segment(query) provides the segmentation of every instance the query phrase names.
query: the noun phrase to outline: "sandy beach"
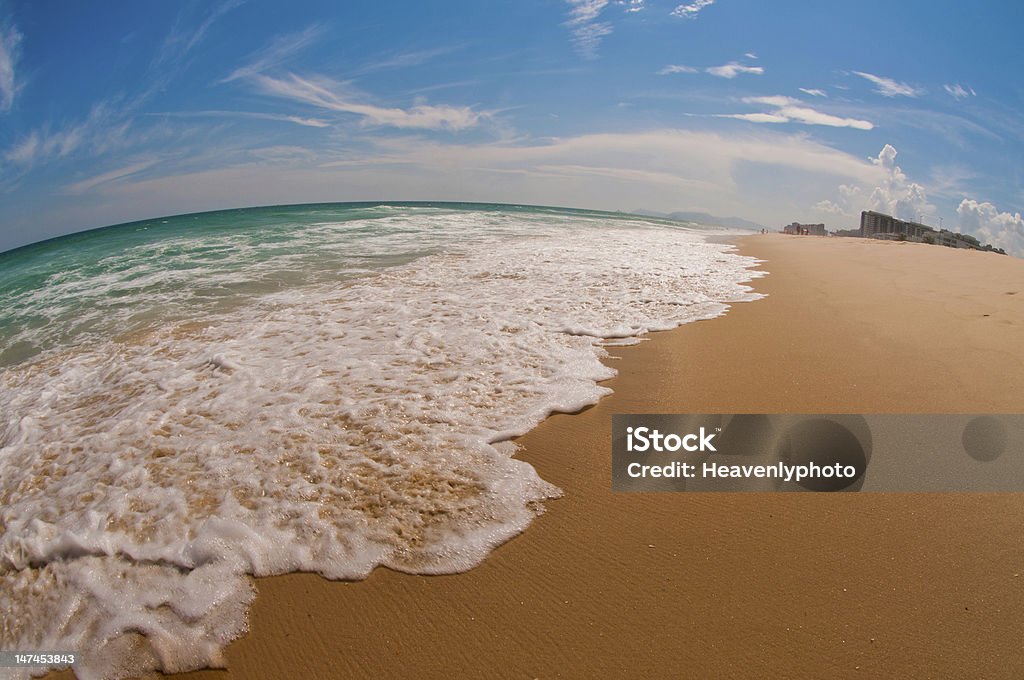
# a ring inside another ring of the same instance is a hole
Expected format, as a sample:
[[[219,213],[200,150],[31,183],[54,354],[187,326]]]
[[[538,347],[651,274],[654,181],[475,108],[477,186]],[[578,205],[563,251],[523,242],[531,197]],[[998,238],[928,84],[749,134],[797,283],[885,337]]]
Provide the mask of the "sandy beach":
[[[764,300],[735,305],[725,316],[653,335],[638,346],[610,350],[609,362],[620,371],[608,384],[615,393],[580,414],[554,416],[519,440],[522,458],[565,492],[527,531],[498,549],[478,568],[455,576],[415,577],[380,568],[362,582],[331,582],[306,573],[258,580],[250,633],[228,647],[227,669],[182,675],[193,679],[277,677],[496,677],[509,678],[656,677],[1024,677],[1020,616],[1024,608],[1024,496],[1005,494],[612,494],[610,482],[610,417],[616,413],[862,413],[1023,412],[1024,261],[1003,256],[915,244],[771,235],[742,238],[739,251],[762,259],[770,275],[753,283]]]

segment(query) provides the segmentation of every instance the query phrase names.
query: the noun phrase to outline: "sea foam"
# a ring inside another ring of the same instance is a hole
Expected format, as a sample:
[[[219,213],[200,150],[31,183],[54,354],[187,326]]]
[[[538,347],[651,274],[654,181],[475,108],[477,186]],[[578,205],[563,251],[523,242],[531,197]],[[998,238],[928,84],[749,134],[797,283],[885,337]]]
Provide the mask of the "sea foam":
[[[52,349],[0,373],[0,641],[4,649],[74,650],[84,654],[79,677],[111,677],[221,665],[223,645],[244,632],[253,590],[247,577],[309,570],[333,579],[361,579],[379,565],[422,575],[468,570],[527,525],[559,491],[514,456],[512,440],[554,412],[575,412],[609,392],[598,383],[615,374],[602,360],[602,340],[628,344],[644,333],[719,315],[733,302],[757,298],[746,285],[755,262],[688,230],[611,217],[399,210],[406,241],[431,240],[431,252],[334,280],[296,275],[294,283],[219,309],[174,310],[168,321]],[[161,276],[151,269],[136,276],[143,287]],[[103,286],[124,286],[108,277]]]

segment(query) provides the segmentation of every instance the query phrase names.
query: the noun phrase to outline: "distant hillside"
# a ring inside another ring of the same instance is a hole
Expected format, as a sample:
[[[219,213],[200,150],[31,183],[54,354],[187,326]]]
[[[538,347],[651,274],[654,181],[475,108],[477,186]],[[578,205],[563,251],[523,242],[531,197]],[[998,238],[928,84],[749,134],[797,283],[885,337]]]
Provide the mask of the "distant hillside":
[[[739,229],[756,230],[761,230],[765,226],[751,221],[736,217],[720,217],[706,213],[681,211],[665,213],[641,209],[631,211],[637,214],[665,218],[708,225],[716,225]]]

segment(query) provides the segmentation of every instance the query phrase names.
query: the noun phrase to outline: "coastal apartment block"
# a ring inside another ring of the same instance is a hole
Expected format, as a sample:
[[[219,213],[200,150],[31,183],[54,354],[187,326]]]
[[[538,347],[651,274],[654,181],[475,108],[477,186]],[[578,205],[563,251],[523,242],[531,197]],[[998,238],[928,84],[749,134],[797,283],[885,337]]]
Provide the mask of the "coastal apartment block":
[[[867,238],[872,238],[930,243],[950,247],[1001,252],[989,245],[984,246],[973,236],[954,232],[944,229],[937,230],[927,225],[917,222],[901,220],[889,215],[872,211],[861,211],[860,236]]]

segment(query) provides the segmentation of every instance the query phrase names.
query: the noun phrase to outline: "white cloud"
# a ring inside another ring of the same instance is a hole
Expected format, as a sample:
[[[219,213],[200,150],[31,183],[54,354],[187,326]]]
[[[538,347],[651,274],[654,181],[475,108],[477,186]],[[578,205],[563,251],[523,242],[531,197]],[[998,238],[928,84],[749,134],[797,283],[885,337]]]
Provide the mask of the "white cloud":
[[[645,9],[645,0],[616,0],[616,4],[623,7],[625,12],[630,13],[634,13],[642,11]]]
[[[743,55],[748,59],[755,60],[759,59],[758,55],[754,53],[750,52],[748,52]]]
[[[476,126],[481,120],[490,116],[488,112],[478,112],[469,107],[418,105],[407,109],[382,107],[361,102],[359,94],[342,84],[322,78],[305,78],[290,73],[285,79],[261,75],[252,76],[252,80],[263,92],[275,96],[312,105],[326,110],[357,115],[368,125],[405,128],[458,131]]]
[[[874,188],[869,199],[870,209],[892,215],[901,219],[916,220],[934,211],[934,206],[929,205],[924,187],[916,182],[910,182],[899,166],[896,165],[897,150],[887,143],[875,158],[870,159],[872,163],[884,171],[883,182]]]
[[[698,69],[689,66],[681,65],[667,65],[656,73],[659,75],[663,75],[681,73],[697,73]]]
[[[154,165],[156,160],[148,160],[116,169],[66,186],[65,191],[72,194],[83,194],[98,186],[134,175]]]
[[[821,112],[803,105],[801,101],[786,96],[770,96],[766,97],[749,97],[742,100],[746,104],[760,104],[772,107],[776,110],[765,113],[729,114],[717,114],[721,117],[738,119],[756,123],[787,123],[791,122],[809,125],[816,125],[832,127],[846,127],[863,130],[871,130],[875,126],[869,121],[852,118],[844,118]]]
[[[290,115],[255,112],[220,110],[202,110],[198,111],[162,112],[151,113],[147,115],[176,118],[244,118],[288,122],[306,127],[325,128],[332,126],[330,122],[322,119]]]
[[[208,31],[217,20],[231,10],[243,4],[244,0],[224,0],[210,9],[205,18],[194,27],[186,25],[181,16],[166,39],[157,57],[156,64],[179,62],[199,44],[203,41]]]
[[[397,53],[374,61],[359,68],[352,72],[352,76],[361,76],[378,71],[413,67],[421,65],[437,57],[455,52],[462,49],[462,45],[450,45],[427,49]]]
[[[871,82],[876,85],[876,92],[887,97],[903,96],[912,97],[918,97],[926,92],[922,89],[916,88],[905,83],[898,82],[892,79],[868,73],[855,71],[853,73]]]
[[[236,69],[219,82],[223,83],[253,76],[275,68],[281,67],[294,56],[318,40],[324,32],[322,27],[314,24],[300,31],[277,36],[265,47],[251,55],[247,64]]]
[[[746,74],[763,75],[764,69],[759,66],[747,66],[734,62],[729,62],[728,64],[706,68],[705,72],[715,76],[730,79],[734,78],[740,74]]]
[[[704,68],[702,71],[708,74],[727,79],[732,79],[741,74],[763,75],[765,68],[758,66],[748,66],[735,62],[729,62],[728,64]],[[690,66],[682,65],[667,65],[657,72],[658,75],[685,73],[689,74],[698,73],[699,69]]]
[[[989,243],[1019,257],[1024,257],[1024,220],[1020,213],[999,212],[993,204],[986,202],[979,202],[973,199],[964,198],[957,209],[962,231],[976,236],[984,243]]]
[[[733,214],[762,221],[791,221],[793,201],[812,203],[837,184],[869,184],[878,176],[878,169],[870,163],[801,136],[770,133],[724,135],[701,131],[663,130],[640,133],[594,134],[535,143],[455,144],[412,136],[363,135],[362,142],[370,147],[334,151],[321,147],[315,149],[316,159],[307,162],[291,152],[287,162],[263,160],[173,176],[132,178],[105,186],[111,206],[134,212],[116,216],[121,221],[153,214],[243,205],[332,200],[364,200],[368,198],[481,200],[625,209],[640,207],[668,211],[686,209]],[[783,192],[762,183],[764,178],[790,188]]]
[[[790,122],[790,119],[782,115],[767,113],[750,113],[746,114],[718,114],[717,117],[738,119],[756,123],[783,123]]]
[[[0,25],[0,112],[5,112],[10,110],[20,86],[16,78],[16,69],[20,52],[19,48],[22,36],[13,26],[7,27]]]
[[[887,143],[877,156],[868,159],[874,172],[869,181],[845,183],[838,187],[838,195],[831,199],[820,200],[813,206],[818,210],[825,213],[855,218],[863,210],[873,210],[903,219],[915,221],[934,214],[935,207],[929,203],[925,189],[921,184],[910,181],[896,162],[897,150]]]
[[[597,58],[597,50],[602,38],[612,32],[612,25],[606,22],[598,22],[597,19],[602,11],[607,5],[610,0],[565,0],[570,7],[569,18],[564,24],[569,27],[572,42],[577,52],[585,58],[592,59]]]
[[[823,200],[814,205],[814,208],[822,212],[845,217],[855,217],[863,207],[863,191],[860,186],[849,184],[843,184],[838,187],[839,193],[838,201],[827,200]]]
[[[120,98],[95,104],[86,118],[57,127],[47,123],[19,137],[15,143],[0,154],[6,160],[26,170],[38,164],[62,159],[75,155],[90,154],[98,156],[117,150],[124,150],[150,144],[159,139],[165,141],[174,134],[163,122],[139,130]]]
[[[847,216],[846,211],[838,204],[830,200],[821,200],[812,207],[820,212],[832,214],[839,216]]]
[[[13,163],[26,166],[30,166],[39,161],[54,157],[66,157],[81,146],[84,136],[85,128],[84,124],[56,131],[44,130],[34,130],[5,152],[4,158]]]
[[[695,19],[700,12],[705,8],[713,4],[716,0],[694,0],[694,2],[687,4],[679,5],[670,13],[673,16],[689,19]]]
[[[945,91],[957,100],[961,100],[966,98],[969,96],[976,96],[976,94],[972,87],[965,88],[958,83],[952,85],[948,84],[944,85]]]
[[[818,97],[828,97],[827,93],[823,90],[815,88],[797,88],[802,92],[808,95]]]

